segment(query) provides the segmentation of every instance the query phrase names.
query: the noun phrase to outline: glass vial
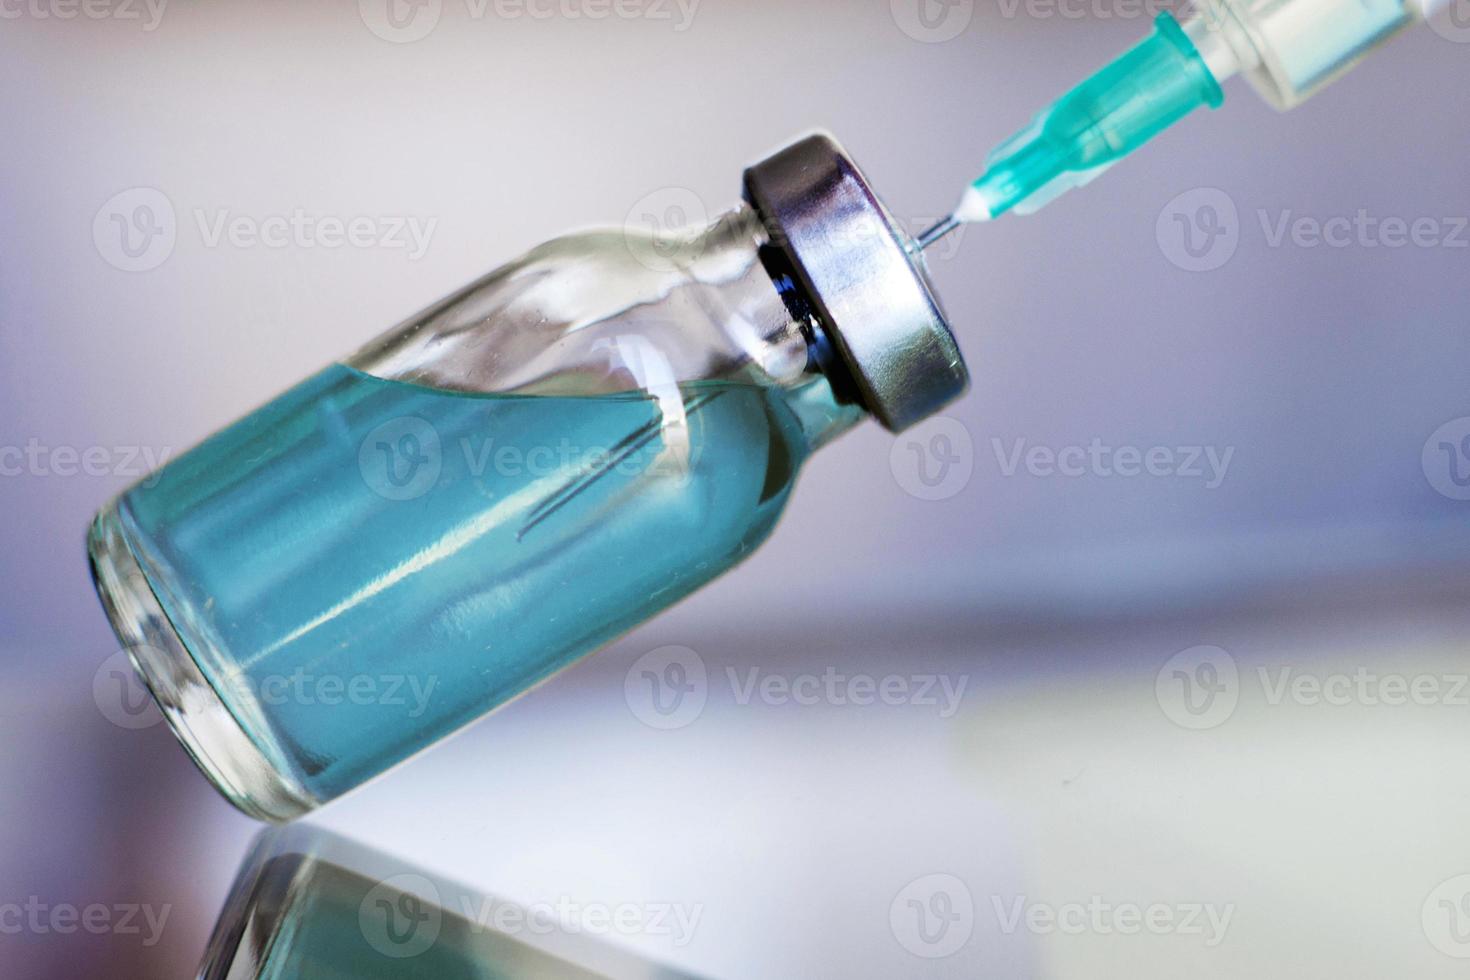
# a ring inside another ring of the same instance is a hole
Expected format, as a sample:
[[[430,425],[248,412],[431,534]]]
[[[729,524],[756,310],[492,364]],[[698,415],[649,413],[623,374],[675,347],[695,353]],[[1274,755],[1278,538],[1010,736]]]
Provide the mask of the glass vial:
[[[840,146],[814,135],[746,171],[745,202],[705,228],[673,239],[625,229],[579,233],[547,242],[415,317],[207,440],[113,502],[96,517],[89,541],[95,582],[110,619],[180,740],[217,787],[242,810],[261,819],[288,820],[347,791],[504,703],[731,568],[770,534],[806,457],[869,413],[896,431],[926,416],[963,391],[968,375],[917,255]]]
[[[329,980],[334,977],[355,980],[684,980],[686,975],[618,949],[601,938],[582,934],[578,923],[559,923],[551,906],[525,907],[474,890],[393,856],[303,823],[261,831],[241,867],[211,935],[198,975],[201,980]]]

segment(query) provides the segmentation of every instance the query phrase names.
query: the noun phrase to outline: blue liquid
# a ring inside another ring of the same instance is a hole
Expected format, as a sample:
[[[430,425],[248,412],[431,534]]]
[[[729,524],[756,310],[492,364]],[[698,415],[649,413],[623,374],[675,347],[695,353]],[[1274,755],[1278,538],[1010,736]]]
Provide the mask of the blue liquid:
[[[597,980],[598,976],[554,957],[491,927],[494,920],[472,921],[457,912],[483,916],[485,908],[499,908],[486,898],[466,909],[442,908],[355,872],[321,861],[304,862],[295,856],[274,859],[264,870],[251,910],[268,921],[279,921],[278,930],[269,938],[256,980],[520,980],[527,977],[554,977],[560,980]],[[271,900],[290,895],[290,903],[283,911],[273,906]],[[402,956],[390,955],[398,944]]]
[[[787,501],[794,477],[816,439],[857,417],[818,394],[723,382],[693,382],[662,401],[642,393],[592,397],[489,396],[455,393],[376,378],[334,365],[202,444],[123,497],[118,509],[128,542],[176,630],[221,698],[270,761],[322,802],[337,796],[518,694],[729,569],[766,537]]]

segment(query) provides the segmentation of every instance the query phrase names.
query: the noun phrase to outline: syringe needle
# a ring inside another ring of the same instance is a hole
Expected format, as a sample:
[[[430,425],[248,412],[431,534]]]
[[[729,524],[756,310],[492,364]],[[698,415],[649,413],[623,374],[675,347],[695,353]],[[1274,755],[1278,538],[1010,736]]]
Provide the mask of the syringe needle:
[[[962,223],[955,215],[949,215],[918,236],[915,240],[919,250],[926,249],[958,228]]]
[[[1153,35],[1098,72],[1039,115],[1033,123],[989,154],[984,173],[967,188],[953,213],[915,238],[915,248],[925,250],[964,223],[992,220],[1012,211],[1029,215],[1072,187],[1082,186],[1200,106],[1218,107],[1224,96],[1208,62],[1172,14],[1160,13]]]

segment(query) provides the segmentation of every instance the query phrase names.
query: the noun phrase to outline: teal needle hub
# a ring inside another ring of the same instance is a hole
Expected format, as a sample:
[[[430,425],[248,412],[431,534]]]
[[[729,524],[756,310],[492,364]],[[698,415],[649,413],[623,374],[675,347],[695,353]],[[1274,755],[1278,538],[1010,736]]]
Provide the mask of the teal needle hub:
[[[1200,106],[1218,107],[1224,101],[1224,92],[1192,41],[1171,13],[1158,16],[1154,34],[1101,70],[1049,107],[1027,128],[997,148],[988,159],[986,172],[972,184],[956,217],[963,221],[988,220],[1013,210],[1023,214],[1036,211],[1067,190],[1085,184]]]

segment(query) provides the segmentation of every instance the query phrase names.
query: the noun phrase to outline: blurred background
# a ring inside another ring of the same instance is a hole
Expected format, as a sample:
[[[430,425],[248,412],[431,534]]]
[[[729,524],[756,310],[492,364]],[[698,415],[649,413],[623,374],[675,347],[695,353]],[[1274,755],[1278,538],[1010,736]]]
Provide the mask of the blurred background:
[[[869,424],[813,459],[772,542],[725,579],[459,737],[319,813],[316,824],[514,902],[676,908],[698,918],[690,932],[639,925],[597,937],[607,945],[708,977],[1457,976],[1470,952],[1470,609],[1470,185],[1465,180],[1470,9],[1443,21],[1400,38],[1300,110],[1279,115],[1237,81],[1220,111],[1198,114],[1104,178],[1036,215],[965,230],[928,257],[974,375],[973,391],[939,418],[897,440]],[[1047,102],[1147,32],[1154,8],[1138,0],[813,0],[524,0],[328,3],[17,0],[0,6],[0,528],[0,972],[7,977],[190,977],[256,827],[214,794],[161,723],[132,712],[114,684],[118,650],[89,584],[82,537],[92,513],[145,472],[421,307],[549,236],[693,195],[712,215],[738,199],[742,167],[814,127],[843,139],[900,221],[915,232],[945,212],[991,148]],[[650,727],[623,683],[639,656],[670,644],[692,650],[706,669],[702,709],[672,731]],[[273,244],[220,230],[293,218],[362,223],[363,235],[332,248],[301,234]],[[750,690],[749,679],[836,678],[812,704]]]

